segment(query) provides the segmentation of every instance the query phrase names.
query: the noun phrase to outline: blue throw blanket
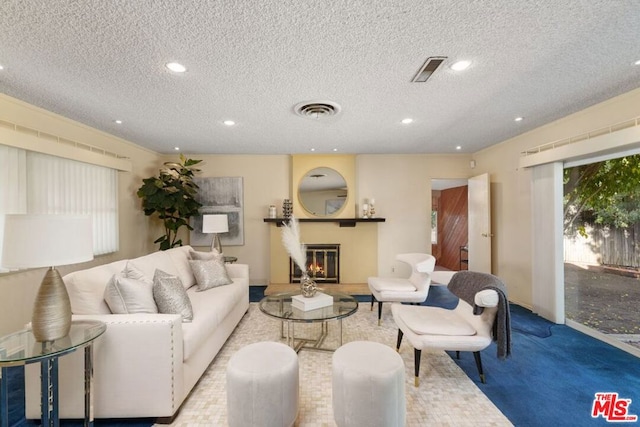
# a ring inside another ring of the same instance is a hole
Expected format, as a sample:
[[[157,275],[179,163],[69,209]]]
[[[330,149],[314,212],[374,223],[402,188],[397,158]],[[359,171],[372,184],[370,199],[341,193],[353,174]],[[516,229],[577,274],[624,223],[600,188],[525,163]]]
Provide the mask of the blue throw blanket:
[[[448,285],[448,289],[458,297],[474,307],[474,314],[480,314],[483,308],[475,306],[475,294],[480,291],[487,289],[491,289],[497,292],[499,299],[496,316],[493,326],[493,340],[496,341],[498,358],[505,359],[511,355],[511,331],[510,310],[507,295],[506,287],[502,281],[495,276],[490,274],[470,271],[459,271],[453,275]]]

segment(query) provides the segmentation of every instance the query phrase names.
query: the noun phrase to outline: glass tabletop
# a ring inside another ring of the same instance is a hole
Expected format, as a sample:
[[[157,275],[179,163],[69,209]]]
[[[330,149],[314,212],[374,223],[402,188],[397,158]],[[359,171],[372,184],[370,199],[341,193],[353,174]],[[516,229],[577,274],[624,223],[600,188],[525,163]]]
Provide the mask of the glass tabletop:
[[[30,330],[23,330],[0,338],[0,364],[4,366],[17,365],[28,363],[32,363],[40,360],[62,355],[85,346],[92,341],[104,333],[106,329],[106,324],[99,321],[82,320],[84,321],[73,321],[68,335],[62,338],[53,341],[41,342],[37,342],[33,334]]]
[[[300,292],[282,293],[267,296],[262,299],[259,304],[260,310],[267,315],[278,319],[302,322],[317,322],[335,319],[340,319],[351,315],[357,311],[358,307],[358,302],[353,296],[341,293],[322,290],[321,292],[333,297],[333,305],[312,310],[304,311],[292,306],[292,297],[295,295],[300,295]]]

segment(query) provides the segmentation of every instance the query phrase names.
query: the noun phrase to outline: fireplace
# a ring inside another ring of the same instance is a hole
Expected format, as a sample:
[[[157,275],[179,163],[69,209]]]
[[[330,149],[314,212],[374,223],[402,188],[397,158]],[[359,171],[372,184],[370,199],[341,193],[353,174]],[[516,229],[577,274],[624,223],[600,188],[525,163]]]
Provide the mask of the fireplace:
[[[311,277],[318,283],[340,283],[340,244],[307,244],[306,247],[306,260],[307,274]],[[289,283],[300,283],[301,272],[300,268],[290,259],[290,266]]]

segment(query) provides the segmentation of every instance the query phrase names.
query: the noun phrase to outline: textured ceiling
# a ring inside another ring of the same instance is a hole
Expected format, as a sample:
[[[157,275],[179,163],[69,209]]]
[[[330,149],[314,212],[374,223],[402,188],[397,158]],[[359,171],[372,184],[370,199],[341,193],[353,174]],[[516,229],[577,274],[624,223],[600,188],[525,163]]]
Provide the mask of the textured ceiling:
[[[119,0],[1,0],[0,11],[0,91],[4,93],[165,154],[177,147],[187,153],[226,153],[277,154],[318,152],[361,153],[453,153],[459,144],[464,152],[471,153],[640,86],[640,66],[633,65],[640,57],[640,0],[536,0],[459,0],[320,0],[203,1]],[[340,114],[320,121],[294,114],[295,104],[315,100],[331,101],[341,106]],[[430,55],[448,58],[426,83],[410,83],[416,72]],[[163,64],[172,61],[183,63],[189,71],[180,75],[167,71]],[[465,72],[454,72],[448,66],[463,58],[473,63]],[[406,116],[415,119],[409,126],[399,123]],[[228,118],[238,123],[231,128],[221,123]],[[513,122],[518,115],[526,118],[520,122]]]

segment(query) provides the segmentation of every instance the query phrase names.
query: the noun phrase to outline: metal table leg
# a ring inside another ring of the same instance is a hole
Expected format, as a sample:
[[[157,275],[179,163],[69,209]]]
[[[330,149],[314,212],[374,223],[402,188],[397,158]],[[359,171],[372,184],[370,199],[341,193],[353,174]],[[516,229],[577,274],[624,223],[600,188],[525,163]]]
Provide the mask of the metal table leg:
[[[8,368],[6,367],[2,367],[0,373],[0,427],[9,427],[8,410]]]
[[[94,422],[93,393],[93,346],[91,342],[84,350],[84,362],[85,366],[84,377],[85,394],[84,399],[84,427],[92,427]]]
[[[41,423],[43,427],[59,427],[58,392],[58,357],[53,357],[41,362]]]

